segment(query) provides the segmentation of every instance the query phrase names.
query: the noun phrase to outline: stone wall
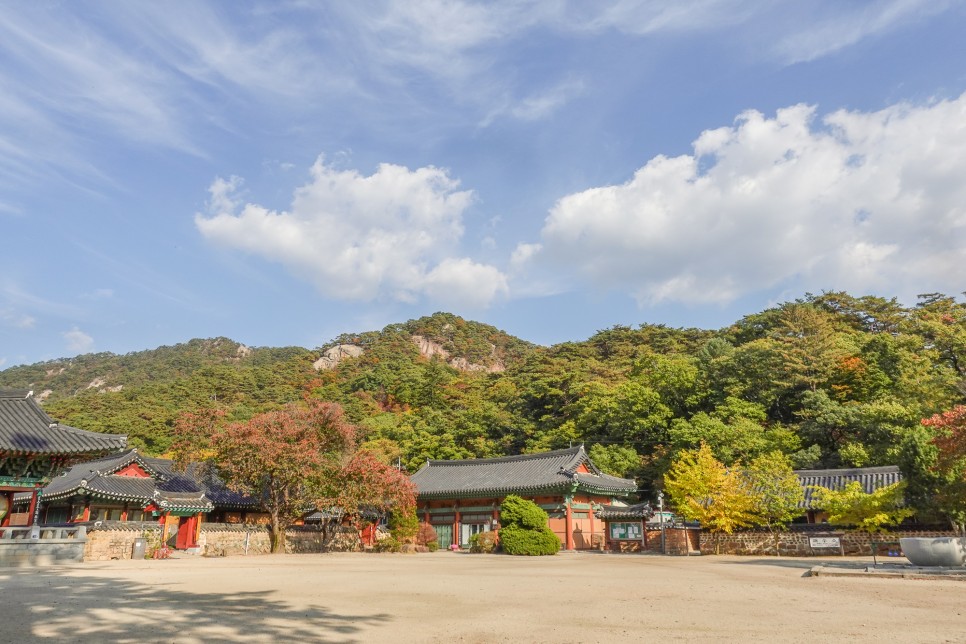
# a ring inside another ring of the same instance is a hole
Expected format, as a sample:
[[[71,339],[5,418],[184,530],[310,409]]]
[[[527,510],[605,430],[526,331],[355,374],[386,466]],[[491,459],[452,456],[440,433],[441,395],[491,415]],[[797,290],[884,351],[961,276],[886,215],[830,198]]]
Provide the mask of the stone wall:
[[[100,561],[116,559],[131,559],[136,539],[143,538],[147,540],[146,557],[150,558],[160,545],[160,526],[155,522],[138,522],[102,521],[88,524],[88,538],[83,556],[85,561]],[[268,528],[261,525],[204,523],[201,529],[197,553],[207,556],[226,556],[267,554],[271,551]],[[286,553],[316,553],[338,551],[352,551],[360,548],[358,533],[351,527],[335,527],[323,532],[320,528],[307,526],[293,526],[286,533]]]
[[[45,530],[33,531],[29,530],[5,528],[0,537],[0,566],[33,566],[59,564],[82,561],[86,542],[84,530]]]
[[[147,540],[146,556],[150,557],[160,544],[161,530],[157,522],[153,521],[142,522],[101,521],[85,523],[88,527],[88,537],[84,553],[84,561],[101,561],[119,559],[131,559],[136,539],[143,538]]]
[[[952,531],[939,529],[929,530],[897,530],[875,535],[826,527],[820,529],[796,530],[780,533],[778,542],[779,554],[783,556],[832,556],[845,555],[872,556],[872,543],[896,542],[903,537],[920,537],[959,536]],[[773,534],[762,530],[749,530],[728,535],[722,534],[717,536],[705,531],[700,534],[701,554],[775,555],[775,539]],[[836,537],[840,539],[841,548],[812,548],[809,541],[810,537]],[[890,549],[887,545],[877,546],[878,554],[887,555]]]

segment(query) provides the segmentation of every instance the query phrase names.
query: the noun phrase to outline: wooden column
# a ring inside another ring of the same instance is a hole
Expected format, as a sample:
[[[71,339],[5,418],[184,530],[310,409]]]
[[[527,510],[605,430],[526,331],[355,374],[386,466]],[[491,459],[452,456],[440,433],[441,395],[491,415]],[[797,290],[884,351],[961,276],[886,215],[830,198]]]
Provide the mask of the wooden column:
[[[36,524],[36,519],[39,489],[34,488],[31,493],[31,498],[28,511],[28,520],[27,525],[32,526]]]
[[[458,500],[454,505],[455,512],[455,516],[452,540],[452,545],[461,545],[461,514]]]
[[[574,550],[573,527],[573,522],[571,502],[571,497],[566,495],[565,500],[566,513],[565,514],[565,550]]]

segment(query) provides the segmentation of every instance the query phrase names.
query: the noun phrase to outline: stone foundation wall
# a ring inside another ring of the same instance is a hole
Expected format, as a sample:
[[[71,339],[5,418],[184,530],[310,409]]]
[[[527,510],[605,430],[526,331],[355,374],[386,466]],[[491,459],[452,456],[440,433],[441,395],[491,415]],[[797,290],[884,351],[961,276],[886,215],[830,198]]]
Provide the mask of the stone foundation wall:
[[[903,537],[920,537],[959,536],[951,530],[899,530],[877,535],[833,529],[822,531],[792,531],[780,533],[778,542],[779,554],[783,556],[832,556],[845,555],[872,556],[872,542],[880,543],[896,541]],[[700,532],[700,549],[703,554],[768,555],[775,556],[775,536],[767,531],[754,530],[735,533],[731,535],[716,535],[706,532]],[[840,539],[841,548],[811,548],[809,537],[836,537]],[[885,555],[889,550],[888,546],[877,547],[880,553]]]

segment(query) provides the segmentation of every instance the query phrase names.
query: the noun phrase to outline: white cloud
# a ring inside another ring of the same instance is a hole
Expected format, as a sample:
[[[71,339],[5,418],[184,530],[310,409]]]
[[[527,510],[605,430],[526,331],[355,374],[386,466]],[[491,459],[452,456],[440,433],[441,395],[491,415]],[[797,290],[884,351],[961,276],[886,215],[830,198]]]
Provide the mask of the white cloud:
[[[29,315],[10,309],[0,309],[0,322],[3,322],[5,326],[21,329],[29,329],[34,327],[36,323],[36,319]]]
[[[641,301],[727,302],[749,292],[796,283],[805,289],[842,288],[859,292],[899,294],[907,299],[928,289],[955,293],[962,290],[962,266],[966,264],[966,127],[966,94],[954,99],[921,106],[901,104],[873,113],[838,111],[817,120],[815,107],[798,105],[779,110],[772,119],[752,110],[739,116],[733,126],[703,132],[694,143],[694,155],[653,158],[625,184],[591,189],[561,198],[545,220],[539,253],[530,245],[519,246],[515,257],[570,272],[599,286],[625,290]]]
[[[94,347],[94,341],[92,337],[75,326],[69,331],[61,333],[67,343],[67,350],[73,353],[87,353]]]
[[[203,235],[212,241],[283,264],[293,273],[311,282],[326,296],[350,300],[370,300],[387,298],[410,303],[426,295],[435,300],[484,306],[507,289],[505,277],[496,268],[451,255],[463,235],[462,215],[474,198],[472,191],[459,191],[459,182],[442,169],[427,166],[413,170],[397,165],[383,164],[370,176],[329,166],[320,158],[312,168],[311,181],[297,190],[290,211],[276,212],[252,203],[241,206],[234,195],[240,181],[217,179],[212,185],[208,214],[196,216],[196,225]]]

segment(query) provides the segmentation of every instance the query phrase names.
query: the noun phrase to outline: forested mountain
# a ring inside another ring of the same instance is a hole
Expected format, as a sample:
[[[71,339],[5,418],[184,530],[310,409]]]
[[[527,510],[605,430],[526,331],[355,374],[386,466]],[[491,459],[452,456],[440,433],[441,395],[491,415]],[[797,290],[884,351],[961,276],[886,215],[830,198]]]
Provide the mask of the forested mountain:
[[[789,455],[798,468],[897,464],[925,478],[934,452],[921,419],[966,401],[966,305],[941,294],[922,296],[917,307],[904,308],[894,300],[825,292],[747,316],[722,330],[676,329],[658,325],[604,329],[587,340],[540,348],[491,327],[442,313],[371,332],[344,335],[316,350],[248,348],[221,337],[125,355],[96,354],[0,371],[0,387],[33,388],[51,415],[78,428],[129,434],[132,443],[154,454],[168,450],[173,422],[180,412],[218,406],[237,420],[309,395],[341,403],[351,419],[366,430],[368,447],[414,471],[426,459],[484,457],[586,444],[599,464],[614,473],[636,475],[645,489],[657,482],[675,452],[706,443],[729,465],[777,449]]]

